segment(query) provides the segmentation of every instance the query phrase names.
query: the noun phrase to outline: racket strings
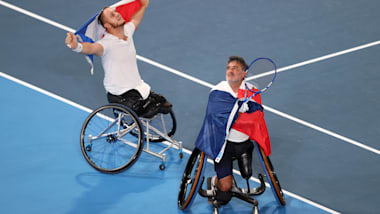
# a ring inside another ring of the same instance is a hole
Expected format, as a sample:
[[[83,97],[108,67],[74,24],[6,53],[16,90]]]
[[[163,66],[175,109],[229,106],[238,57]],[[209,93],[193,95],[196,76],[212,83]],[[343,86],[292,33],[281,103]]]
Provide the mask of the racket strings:
[[[262,92],[263,91],[270,87],[275,77],[276,73],[276,67],[274,63],[270,59],[264,58],[260,58],[255,60],[255,61],[251,63],[247,71],[247,75],[245,79],[245,80],[248,84]]]

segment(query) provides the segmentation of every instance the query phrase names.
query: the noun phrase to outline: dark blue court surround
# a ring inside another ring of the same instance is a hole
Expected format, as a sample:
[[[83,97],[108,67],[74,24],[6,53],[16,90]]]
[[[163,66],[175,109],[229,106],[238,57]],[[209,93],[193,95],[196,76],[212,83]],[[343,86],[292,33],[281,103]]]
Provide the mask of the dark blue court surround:
[[[346,0],[305,2],[297,0],[283,1],[258,1],[197,0],[185,2],[174,0],[151,1],[146,15],[134,38],[138,54],[213,84],[224,79],[225,61],[229,55],[241,55],[247,59],[265,56],[275,60],[279,68],[379,40],[379,2]],[[276,82],[263,96],[263,104],[379,150],[378,138],[380,131],[378,116],[380,105],[378,80],[380,75],[379,46],[372,47],[280,73]],[[380,208],[379,187],[379,155],[266,111],[266,119],[272,142],[273,153],[271,157],[285,189],[342,213],[376,213]],[[2,178],[12,178],[13,185],[6,185],[14,191],[0,197],[12,199],[2,207],[21,207],[15,204],[22,193],[30,208],[43,206],[32,200],[47,204],[53,201],[49,196],[57,194],[52,187],[65,185],[66,180],[82,179],[86,177],[98,179],[80,156],[78,137],[82,120],[87,114],[78,110],[72,115],[66,110],[54,118],[46,114],[49,109],[46,99],[26,101],[31,96],[40,96],[23,88],[20,93],[25,97],[17,96],[13,90],[7,88],[1,92],[2,102],[1,108],[2,152],[8,155],[9,151],[19,151],[1,162],[10,173],[1,172]],[[64,44],[65,31],[4,7],[0,5],[0,25],[3,29],[0,35],[0,71],[28,82],[92,109],[107,103],[102,84],[103,74],[99,58],[95,58],[95,76],[89,76],[89,67],[84,58],[69,51]],[[179,127],[175,137],[183,141],[186,148],[192,148],[203,119],[209,88],[175,75],[139,60],[139,67],[145,81],[149,83],[156,92],[164,94],[173,103]],[[14,0],[13,4],[73,28],[77,28],[103,6],[115,2],[95,0],[40,1]],[[71,190],[61,189],[63,196],[75,195],[79,202],[85,201],[77,191],[85,188],[78,184]],[[31,185],[35,181],[45,183],[45,177],[58,179],[59,185],[48,184],[42,191]],[[51,158],[62,164],[72,155],[78,156],[69,166],[48,167]],[[21,173],[34,173],[42,169],[42,176],[25,181]],[[21,121],[27,121],[40,132],[21,129]],[[43,162],[39,154],[41,144],[49,149]],[[73,171],[71,165],[77,167],[74,178],[61,179]],[[125,182],[118,176],[104,176],[114,182]],[[55,209],[63,210],[66,201],[63,197]],[[26,112],[34,102],[43,104],[30,112]],[[103,204],[109,203],[108,209],[118,209],[108,198]],[[22,110],[16,110],[12,102],[21,102]],[[58,118],[63,121],[70,120],[67,126],[54,122]],[[12,168],[12,164],[26,165],[31,167]],[[33,141],[27,141],[25,135],[36,137]],[[56,155],[52,155],[53,148],[62,150]],[[47,127],[55,128],[48,135]],[[23,117],[13,121],[11,116]],[[62,142],[53,146],[49,142]],[[158,184],[150,179],[153,187]],[[15,143],[6,145],[7,140]],[[63,144],[72,148],[62,148]],[[84,208],[77,204],[76,209]],[[76,176],[84,172],[84,176]]]

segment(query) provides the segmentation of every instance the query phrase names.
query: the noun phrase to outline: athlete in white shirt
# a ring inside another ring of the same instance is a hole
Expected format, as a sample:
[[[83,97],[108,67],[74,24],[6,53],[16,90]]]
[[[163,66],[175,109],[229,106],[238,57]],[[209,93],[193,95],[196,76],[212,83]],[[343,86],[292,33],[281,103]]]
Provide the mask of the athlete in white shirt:
[[[152,92],[150,86],[142,80],[138,71],[136,55],[136,50],[134,45],[133,36],[135,29],[139,26],[150,0],[140,0],[141,4],[141,8],[132,16],[128,24],[117,11],[109,7],[105,7],[98,18],[99,22],[106,30],[104,37],[95,43],[78,43],[76,36],[72,33],[67,33],[66,44],[71,47],[74,51],[84,54],[101,56],[103,68],[105,73],[104,78],[104,86],[107,92],[107,97],[110,103],[120,103],[126,105],[134,110],[139,116],[146,117],[151,117],[159,112],[164,113],[168,113],[172,105],[162,96]]]

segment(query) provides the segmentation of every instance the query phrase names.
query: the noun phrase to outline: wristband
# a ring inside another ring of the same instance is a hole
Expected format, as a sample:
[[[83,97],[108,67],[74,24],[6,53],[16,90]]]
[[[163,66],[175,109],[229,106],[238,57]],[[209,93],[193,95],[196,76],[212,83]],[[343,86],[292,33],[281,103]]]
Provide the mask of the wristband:
[[[77,47],[74,49],[71,50],[77,53],[80,53],[83,49],[83,45],[80,43],[78,43]]]

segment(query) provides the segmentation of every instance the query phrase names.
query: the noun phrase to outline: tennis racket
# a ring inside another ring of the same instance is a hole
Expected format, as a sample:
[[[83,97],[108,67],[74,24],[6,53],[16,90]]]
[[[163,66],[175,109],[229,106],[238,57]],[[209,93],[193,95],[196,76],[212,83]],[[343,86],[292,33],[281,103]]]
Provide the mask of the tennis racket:
[[[244,102],[247,103],[252,97],[265,91],[272,85],[276,77],[277,73],[277,68],[273,60],[263,57],[261,57],[254,60],[249,64],[245,78],[244,82],[245,86],[245,91]]]

